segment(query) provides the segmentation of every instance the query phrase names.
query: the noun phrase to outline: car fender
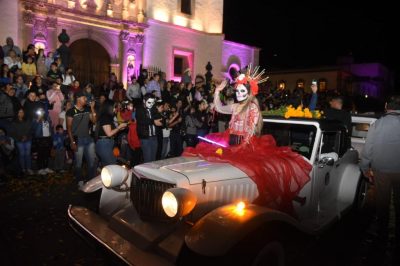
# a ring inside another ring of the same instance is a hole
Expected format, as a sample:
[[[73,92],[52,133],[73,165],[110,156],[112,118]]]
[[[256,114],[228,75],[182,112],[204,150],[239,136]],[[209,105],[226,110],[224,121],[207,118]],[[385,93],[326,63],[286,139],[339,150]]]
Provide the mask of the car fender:
[[[99,213],[103,215],[108,216],[112,215],[117,211],[130,204],[130,191],[129,187],[126,191],[122,191],[111,188],[108,188],[104,187],[101,194],[99,206]],[[126,179],[126,184],[130,185],[131,183],[131,173],[129,173],[127,181]]]
[[[262,206],[251,204],[245,207],[242,213],[236,211],[236,205],[232,204],[223,206],[212,211],[200,219],[185,236],[185,242],[189,249],[199,254],[206,256],[221,256],[225,254],[246,236],[262,226],[269,222],[282,222],[303,231],[297,221],[292,217],[285,213]]]
[[[344,211],[353,204],[355,199],[360,178],[362,178],[362,174],[358,166],[354,164],[350,164],[344,169],[343,173],[339,188],[338,195],[339,211]]]
[[[96,191],[104,187],[103,186],[101,179],[101,175],[99,175],[94,178],[93,178],[84,184],[81,190],[85,193],[91,193]]]

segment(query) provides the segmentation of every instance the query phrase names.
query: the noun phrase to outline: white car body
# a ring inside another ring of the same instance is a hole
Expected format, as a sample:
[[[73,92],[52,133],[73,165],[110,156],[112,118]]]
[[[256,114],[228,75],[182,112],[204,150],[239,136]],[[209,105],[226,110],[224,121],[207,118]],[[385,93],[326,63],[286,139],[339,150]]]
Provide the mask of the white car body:
[[[359,155],[356,149],[343,148],[345,129],[335,122],[301,119],[264,118],[264,127],[268,133],[280,132],[276,137],[278,144],[290,145],[302,154],[307,162],[313,165],[309,181],[302,189],[293,204],[296,212],[296,217],[292,217],[287,214],[261,206],[250,204],[247,208],[252,215],[246,215],[239,220],[231,215],[232,204],[238,201],[253,202],[258,196],[257,184],[240,169],[230,164],[209,162],[197,157],[178,157],[139,165],[130,171],[127,183],[132,186],[129,191],[120,191],[103,187],[100,202],[99,215],[85,208],[70,206],[68,212],[71,223],[74,228],[84,232],[128,264],[161,265],[178,262],[183,245],[203,256],[223,256],[244,237],[263,225],[272,221],[281,223],[308,234],[319,234],[336,221],[359,200],[365,195],[366,187],[358,165]],[[163,192],[173,187],[188,189],[197,196],[196,206],[188,216],[174,222],[164,222],[167,217],[146,219],[148,213],[161,217],[163,212],[159,199]],[[89,192],[94,191],[100,184],[100,176],[88,183],[84,191]],[[336,141],[332,151],[327,148],[330,138]],[[296,132],[300,134],[297,141],[293,136]],[[290,134],[280,134],[283,128]]]

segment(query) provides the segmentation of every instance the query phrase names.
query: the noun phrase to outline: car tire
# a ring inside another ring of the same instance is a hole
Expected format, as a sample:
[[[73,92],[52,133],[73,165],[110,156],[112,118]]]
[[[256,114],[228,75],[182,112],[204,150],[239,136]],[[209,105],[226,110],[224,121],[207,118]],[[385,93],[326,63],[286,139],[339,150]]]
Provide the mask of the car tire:
[[[364,176],[361,176],[359,181],[358,184],[355,198],[354,203],[354,211],[357,213],[362,213],[366,211],[366,209],[368,194],[369,184]]]

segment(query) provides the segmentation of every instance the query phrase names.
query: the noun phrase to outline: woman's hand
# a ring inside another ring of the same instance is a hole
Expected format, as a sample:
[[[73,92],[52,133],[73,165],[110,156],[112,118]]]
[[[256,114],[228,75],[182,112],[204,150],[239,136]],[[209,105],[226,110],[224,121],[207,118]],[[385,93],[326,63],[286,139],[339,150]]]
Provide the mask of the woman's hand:
[[[127,127],[127,123],[122,123],[120,124],[119,124],[118,128],[119,130],[123,129]]]
[[[219,93],[221,91],[225,88],[227,84],[227,80],[224,79],[216,88],[215,91],[215,93]]]

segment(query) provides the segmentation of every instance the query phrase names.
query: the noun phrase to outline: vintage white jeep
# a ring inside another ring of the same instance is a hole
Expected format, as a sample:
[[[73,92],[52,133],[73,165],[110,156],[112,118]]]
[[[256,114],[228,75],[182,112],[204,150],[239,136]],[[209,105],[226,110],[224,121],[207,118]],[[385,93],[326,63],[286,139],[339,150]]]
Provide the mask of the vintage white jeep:
[[[80,206],[69,206],[68,213],[70,223],[75,230],[99,243],[123,262],[133,265],[158,265],[181,264],[186,265],[215,262],[251,265],[283,265],[291,261],[290,245],[289,237],[296,234],[315,235],[321,233],[340,218],[346,211],[363,206],[367,189],[366,181],[358,167],[359,156],[358,151],[350,147],[343,126],[338,123],[321,120],[264,117],[264,134],[272,134],[279,146],[289,146],[304,157],[313,167],[310,173],[310,180],[302,189],[293,202],[296,215],[292,216],[285,213],[252,203],[258,195],[257,185],[242,171],[233,165],[206,161],[197,157],[179,157],[142,164],[130,169],[116,165],[106,166],[102,171],[101,176],[89,181],[83,190],[88,193],[102,189],[98,213]]]

